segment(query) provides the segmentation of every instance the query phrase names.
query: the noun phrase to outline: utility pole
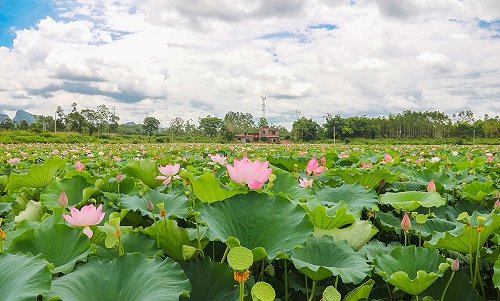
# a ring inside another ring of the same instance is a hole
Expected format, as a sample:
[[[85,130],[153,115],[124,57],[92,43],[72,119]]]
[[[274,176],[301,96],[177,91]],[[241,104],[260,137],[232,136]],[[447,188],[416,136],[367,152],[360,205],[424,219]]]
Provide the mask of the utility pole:
[[[54,114],[54,133],[57,133],[57,110]]]
[[[336,143],[336,127],[334,124],[333,129],[333,134],[334,146]]]

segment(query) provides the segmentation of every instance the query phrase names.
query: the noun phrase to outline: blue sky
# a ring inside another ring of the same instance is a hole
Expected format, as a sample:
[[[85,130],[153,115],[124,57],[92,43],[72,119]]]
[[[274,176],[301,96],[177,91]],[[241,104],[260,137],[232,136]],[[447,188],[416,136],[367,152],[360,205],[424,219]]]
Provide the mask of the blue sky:
[[[471,109],[476,117],[500,115],[500,7],[497,0],[356,0],[114,0],[0,0],[0,113],[14,114],[19,108],[35,114],[53,115],[58,105],[68,112],[75,101],[80,109],[93,109],[102,104],[115,108],[122,121],[141,122],[146,116],[155,116],[166,126],[176,117],[195,121],[208,114],[222,118],[227,111],[249,112],[257,119],[261,114],[261,96],[267,96],[266,117],[273,123],[290,127],[300,110],[302,116],[322,122],[325,114],[380,116],[407,110],[438,110],[448,114]]]
[[[44,18],[47,16],[55,16],[54,10],[55,8],[53,1],[49,0],[0,0],[0,46],[4,46],[11,47],[15,34],[13,28],[20,29],[33,27],[39,20]]]

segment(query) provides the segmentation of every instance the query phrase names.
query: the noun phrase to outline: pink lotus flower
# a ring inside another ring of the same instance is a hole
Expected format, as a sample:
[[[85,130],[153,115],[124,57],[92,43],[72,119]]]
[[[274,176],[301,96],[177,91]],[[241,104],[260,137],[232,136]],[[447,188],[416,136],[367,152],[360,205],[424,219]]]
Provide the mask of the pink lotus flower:
[[[12,164],[16,164],[20,162],[20,158],[14,157],[16,158],[11,158],[7,160],[7,163]]]
[[[362,168],[369,168],[373,166],[374,165],[370,162],[360,162],[361,169]]]
[[[234,182],[247,184],[250,189],[260,189],[269,178],[272,172],[272,168],[268,168],[269,161],[262,162],[255,160],[254,162],[250,161],[247,157],[244,157],[240,160],[234,159],[234,166],[230,165],[226,163],[227,170],[230,177]]]
[[[84,166],[79,160],[75,162],[75,169],[79,171],[82,171],[84,168]]]
[[[427,191],[430,192],[436,192],[436,187],[435,183],[433,179],[430,179],[432,180],[428,183],[427,187]]]
[[[62,191],[58,199],[58,203],[62,208],[66,208],[68,204],[68,200],[67,196],[64,191]]]
[[[325,156],[322,156],[319,161],[321,162],[319,163],[323,166],[326,165],[326,160]]]
[[[419,158],[414,161],[416,163],[414,164],[419,164],[423,162],[425,160],[423,158]]]
[[[212,161],[212,162],[207,163],[211,165],[217,164],[224,165],[226,162],[226,157],[219,154],[214,154],[216,155],[209,155],[209,156]]]
[[[387,153],[385,153],[384,156],[384,162],[387,163],[392,162],[393,160],[392,156]]]
[[[457,257],[452,263],[451,266],[452,271],[455,272],[459,270],[459,261]]]
[[[342,152],[337,156],[340,158],[344,159],[349,158],[349,155],[344,152]]]
[[[156,179],[160,180],[164,180],[162,184],[167,185],[171,182],[172,177],[176,175],[179,171],[180,167],[179,163],[176,164],[172,165],[159,166],[159,170],[162,175],[161,176],[157,176]]]
[[[411,223],[407,213],[405,212],[401,222],[401,229],[406,232],[408,232],[409,231],[411,227]]]
[[[102,210],[102,203],[96,208],[93,204],[84,206],[79,210],[73,207],[70,208],[70,215],[63,215],[63,217],[70,225],[77,226],[83,226],[84,228],[83,233],[90,238],[93,236],[93,232],[89,226],[99,224],[102,220],[106,214]]]
[[[495,210],[500,210],[500,200],[497,199],[495,202],[494,207]]]
[[[306,168],[306,171],[307,175],[311,175],[312,173],[317,176],[326,170],[326,167],[322,166],[319,166],[318,160],[314,157],[308,161]]]
[[[312,187],[313,183],[313,179],[309,179],[303,178],[301,179],[299,179],[299,187],[304,188],[308,187]]]

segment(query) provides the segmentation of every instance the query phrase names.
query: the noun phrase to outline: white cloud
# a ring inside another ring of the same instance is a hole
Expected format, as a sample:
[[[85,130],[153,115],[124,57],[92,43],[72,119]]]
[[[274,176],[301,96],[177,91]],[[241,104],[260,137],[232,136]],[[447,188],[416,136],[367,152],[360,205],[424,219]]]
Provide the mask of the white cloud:
[[[18,30],[13,49],[0,48],[0,111],[13,111],[16,107],[40,114],[52,114],[58,105],[69,111],[71,102],[77,102],[81,108],[93,108],[102,103],[115,108],[123,120],[140,122],[149,114],[159,118],[165,126],[176,116],[194,120],[209,114],[221,117],[228,110],[248,112],[260,117],[260,95],[268,97],[267,116],[274,121],[289,126],[296,116],[296,111],[320,121],[326,113],[347,115],[364,114],[372,116],[398,112],[405,109],[453,111],[471,109],[479,115],[500,113],[500,56],[500,39],[492,37],[497,33],[496,28],[479,27],[479,20],[492,21],[500,17],[500,10],[493,1],[464,1],[452,0],[420,1],[348,1],[326,0],[262,1],[225,0],[220,2],[202,1],[195,5],[186,0],[156,0],[111,2],[102,0],[78,0],[76,5],[67,8],[58,19],[44,18],[33,28]]]

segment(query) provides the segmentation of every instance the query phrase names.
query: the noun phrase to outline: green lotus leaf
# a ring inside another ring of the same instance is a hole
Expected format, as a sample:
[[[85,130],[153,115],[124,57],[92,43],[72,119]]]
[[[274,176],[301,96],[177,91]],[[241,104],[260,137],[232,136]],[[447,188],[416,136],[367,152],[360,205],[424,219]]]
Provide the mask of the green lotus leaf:
[[[137,161],[134,161],[123,168],[123,173],[129,176],[133,177],[142,181],[146,185],[153,189],[157,187],[162,185],[162,181],[155,178],[158,174],[158,166],[156,162],[150,159],[142,159]]]
[[[486,196],[493,195],[499,190],[494,187],[493,181],[489,180],[488,181],[482,182],[478,181],[474,181],[470,183],[465,184],[461,190],[461,193],[465,199],[470,200],[477,202],[482,202]]]
[[[49,290],[51,283],[51,275],[46,262],[41,255],[34,257],[31,255],[0,253],[0,282],[1,286],[0,293],[0,300],[17,301],[28,301],[37,300],[37,296],[43,294]]]
[[[318,281],[334,276],[339,276],[344,283],[360,283],[365,277],[369,275],[371,268],[366,262],[366,258],[363,253],[359,253],[353,250],[353,248],[344,241],[335,241],[329,236],[313,237],[307,240],[304,247],[296,247],[292,252],[291,259],[295,267],[301,272],[313,280]]]
[[[377,232],[378,234],[378,229],[372,225],[370,221],[357,221],[347,227],[339,229],[334,229],[324,230],[319,228],[315,228],[314,236],[322,236],[327,235],[332,237],[336,241],[344,240],[357,251],[373,237]]]
[[[480,214],[475,211],[471,218],[472,227],[464,224],[458,224],[456,228],[453,230],[442,233],[434,233],[431,240],[424,242],[424,246],[431,246],[437,248],[451,250],[465,254],[470,253],[475,254],[478,241],[481,246],[486,242],[491,233],[500,227],[500,214],[493,213],[490,215],[486,215],[486,222],[482,225],[482,229],[479,233],[477,230],[477,218]]]
[[[360,251],[361,252],[365,253],[366,257],[368,258],[368,262],[373,262],[375,257],[377,254],[382,252],[389,253],[395,248],[399,246],[401,246],[401,244],[397,242],[393,242],[387,245],[375,239],[370,241],[361,248]]]
[[[303,170],[306,166],[309,159],[305,157],[292,156],[282,155],[272,155],[267,158],[270,164],[288,172],[292,172],[296,170],[299,171]]]
[[[453,174],[450,175],[451,171],[443,172],[437,172],[430,169],[426,169],[422,170],[416,171],[414,176],[410,176],[421,183],[421,185],[426,186],[432,179],[438,186],[442,186],[448,190],[455,188],[458,183]]]
[[[251,290],[252,300],[257,301],[271,301],[275,300],[276,294],[274,288],[268,283],[260,281],[254,284]]]
[[[18,223],[25,220],[30,221],[39,221],[43,214],[42,207],[40,202],[36,202],[32,200],[29,200],[27,204],[25,209],[18,214],[15,218],[15,222]]]
[[[55,279],[48,295],[50,298],[66,300],[88,300],[99,301],[116,300],[127,301],[146,300],[150,301],[177,300],[181,294],[186,294],[191,288],[190,284],[179,264],[167,257],[164,261],[157,258],[151,259],[138,253],[124,255],[112,260],[105,260],[101,261],[94,257],[89,258],[87,263],[77,266],[73,272]]]
[[[68,273],[72,271],[77,261],[83,261],[87,258],[90,247],[90,240],[83,234],[81,229],[73,228],[63,224],[57,224],[50,228],[44,229],[32,229],[25,232],[13,240],[9,248],[9,253],[15,253],[19,252],[26,253],[31,253],[35,255],[42,254],[46,260],[54,266],[53,273]]]
[[[344,301],[353,301],[368,300],[370,294],[375,282],[375,281],[371,279],[366,282],[355,289],[349,293],[348,293],[344,299]]]
[[[84,177],[79,176],[75,176],[71,178],[53,182],[45,188],[40,197],[41,203],[50,210],[56,207],[59,207],[58,200],[62,191],[64,191],[68,199],[68,207],[76,205],[83,201],[83,191],[87,186],[87,182]]]
[[[125,253],[130,253],[139,252],[149,257],[153,257],[162,255],[163,253],[147,235],[140,232],[128,232],[121,235],[121,243]],[[97,246],[95,255],[101,258],[108,259],[110,260],[118,256],[117,248],[110,249],[103,247],[102,243]],[[99,235],[99,231],[97,229],[94,233],[94,236]]]
[[[188,230],[179,226],[175,220],[165,219],[161,219],[156,223],[158,226],[158,230],[154,224],[148,227],[143,230],[144,233],[150,236],[155,242],[157,238],[157,233],[159,229],[159,236],[160,248],[168,255],[174,259],[178,261],[184,259],[183,254],[183,245],[189,245],[193,247],[197,247],[197,241],[190,240]],[[204,242],[202,246],[206,245],[207,242]]]
[[[407,191],[409,192],[388,193],[382,194],[380,202],[382,204],[387,204],[391,205],[394,209],[402,209],[409,212],[413,211],[421,206],[427,208],[434,207],[438,207],[446,204],[446,200],[440,196],[440,194],[436,192]]]
[[[65,160],[61,159],[57,157],[53,157],[55,158],[48,159],[41,165],[32,165],[30,169],[27,174],[11,174],[6,189],[10,194],[15,191],[21,188],[35,188],[40,189],[45,187],[50,184],[57,173],[59,169],[65,165]]]
[[[229,265],[234,269],[232,270],[240,271],[244,271],[248,269],[252,266],[253,262],[253,255],[252,251],[244,247],[235,247],[230,250],[227,256],[227,260]]]
[[[496,261],[494,265],[493,283],[496,288],[500,288],[500,256]]]
[[[311,202],[307,202],[303,207],[305,208],[311,221],[316,228],[322,229],[326,230],[336,228],[340,228],[346,225],[354,223],[356,219],[348,210],[348,206],[341,202],[339,205],[332,208],[328,208],[317,203],[315,207]],[[313,206],[313,209],[309,208]]]
[[[380,253],[375,256],[375,269],[376,273],[383,277],[387,282],[412,295],[418,295],[427,288],[439,277],[443,276],[443,266],[446,266],[446,260],[439,254],[438,250],[412,246],[405,247],[397,247],[389,253]]]
[[[122,181],[121,183],[117,183],[115,178],[113,177],[107,181],[105,182],[99,187],[101,191],[108,193],[118,193],[118,187],[119,185],[120,194],[128,194],[133,192],[135,188],[135,182],[134,178],[125,177]]]
[[[356,184],[343,184],[342,186],[333,188],[329,187],[324,188],[315,194],[315,198],[324,204],[329,205],[334,205],[340,203],[341,201],[347,204],[350,210],[354,212],[361,212],[364,208],[371,209],[373,206],[378,204],[378,197],[376,193],[373,189],[367,189],[359,184],[355,183]]]
[[[322,298],[323,296],[322,301],[341,301],[341,295],[334,286],[329,286],[323,291]]]
[[[363,187],[372,188],[377,187],[382,180],[385,180],[385,182],[389,183],[396,179],[396,175],[393,174],[389,169],[384,167],[384,168],[370,170],[366,169],[356,169],[352,170],[344,169],[340,169],[332,170],[329,174],[334,176],[338,176],[342,178],[346,183],[352,184],[357,183]]]
[[[302,188],[298,186],[298,181],[292,174],[278,170],[276,172],[276,178],[273,183],[271,190],[274,194],[282,194],[287,196],[292,199],[297,200],[303,198],[309,198],[313,193],[312,189],[308,188]]]
[[[228,301],[235,301],[239,300],[238,295],[238,291],[235,287],[235,281],[233,278],[233,272],[227,264],[214,262],[207,258],[195,260],[190,262],[180,262],[180,263],[192,286],[190,297],[181,297],[180,301],[195,300]]]
[[[159,211],[157,205],[163,202],[166,213],[166,216],[184,217],[188,211],[190,206],[187,197],[183,194],[174,194],[170,193],[166,194],[155,190],[149,190],[144,196],[140,197],[136,195],[125,195],[120,198],[122,208],[140,212],[142,216],[147,216],[151,217],[151,211],[148,210],[147,205],[147,201],[149,200],[153,203],[155,210],[155,216],[159,218]]]
[[[199,204],[195,209],[201,213],[199,219],[208,226],[207,236],[212,240],[218,240],[225,242],[232,237],[237,238],[242,246],[252,249],[260,247],[264,248],[269,260],[275,259],[279,252],[289,253],[295,245],[303,243],[312,233],[313,227],[306,215],[304,209],[281,197],[271,198],[265,194],[259,194],[255,192],[251,192],[245,195],[237,195],[220,202]],[[259,260],[264,258],[253,258]]]
[[[243,193],[243,190],[231,189],[226,187],[211,173],[204,173],[195,179],[192,175],[188,176],[189,180],[192,184],[195,196],[201,201],[210,203],[223,200],[232,196],[239,193]]]

